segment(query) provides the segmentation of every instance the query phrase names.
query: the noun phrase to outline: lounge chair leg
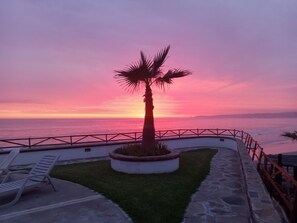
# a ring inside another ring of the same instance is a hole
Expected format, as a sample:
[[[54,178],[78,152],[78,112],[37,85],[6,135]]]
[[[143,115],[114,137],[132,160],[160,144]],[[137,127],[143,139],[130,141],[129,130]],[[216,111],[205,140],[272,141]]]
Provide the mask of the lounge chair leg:
[[[0,206],[0,209],[11,206],[15,205],[20,198],[24,189],[24,187],[22,187],[22,189],[21,187],[13,200],[7,203]]]
[[[51,178],[49,177],[47,177],[48,181],[48,182],[52,187],[55,192],[57,192],[57,191],[53,183],[52,182]]]

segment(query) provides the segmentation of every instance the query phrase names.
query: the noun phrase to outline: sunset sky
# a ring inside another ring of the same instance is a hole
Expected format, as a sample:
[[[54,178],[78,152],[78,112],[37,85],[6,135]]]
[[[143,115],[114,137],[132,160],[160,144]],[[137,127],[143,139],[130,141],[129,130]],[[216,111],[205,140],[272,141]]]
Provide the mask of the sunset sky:
[[[226,1],[220,0],[206,1],[188,0],[184,1],[178,0],[167,1],[161,0],[143,1],[117,0],[113,1],[105,0],[62,0],[58,1],[32,0],[2,0],[0,6],[0,118],[106,117],[144,117],[143,90],[132,94],[126,91],[114,80],[115,70],[123,69],[140,58],[140,50],[152,56],[167,45],[171,46],[169,57],[164,66],[164,71],[171,68],[179,68],[191,70],[193,75],[178,79],[165,92],[154,88],[155,115],[159,117],[168,116],[188,116],[245,113],[297,111],[297,0],[291,0],[232,0]]]

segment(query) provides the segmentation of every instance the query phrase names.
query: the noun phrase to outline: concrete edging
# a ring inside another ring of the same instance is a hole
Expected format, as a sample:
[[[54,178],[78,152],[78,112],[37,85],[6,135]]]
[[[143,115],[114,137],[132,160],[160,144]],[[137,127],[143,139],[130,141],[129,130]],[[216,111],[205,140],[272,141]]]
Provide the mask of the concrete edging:
[[[247,196],[249,200],[250,209],[252,216],[253,222],[260,223],[271,223],[275,222],[276,223],[283,222],[284,219],[281,219],[280,214],[276,210],[273,204],[273,202],[257,170],[255,165],[250,157],[244,144],[241,140],[237,140],[238,150],[239,157],[241,161],[243,175],[245,179]]]

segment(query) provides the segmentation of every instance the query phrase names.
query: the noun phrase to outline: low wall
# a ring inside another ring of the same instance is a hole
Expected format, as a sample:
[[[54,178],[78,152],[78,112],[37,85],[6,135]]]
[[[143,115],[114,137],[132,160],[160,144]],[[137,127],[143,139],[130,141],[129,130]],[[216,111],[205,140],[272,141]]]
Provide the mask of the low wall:
[[[35,163],[45,154],[56,154],[60,155],[59,162],[75,160],[82,159],[91,159],[107,157],[109,152],[110,152],[119,147],[119,145],[108,145],[110,146],[104,145],[106,146],[94,146],[90,147],[88,146],[84,147],[72,148],[61,148],[57,149],[53,148],[44,150],[41,149],[35,150],[34,149],[30,150],[22,151],[16,158],[13,163],[13,165],[26,165],[30,164]],[[6,154],[0,154],[0,163],[2,158],[4,158]]]
[[[190,148],[199,146],[200,147],[210,147],[223,148],[227,148],[235,150],[237,150],[237,144],[236,140],[232,138],[222,137],[198,137],[200,138],[177,139],[167,140],[161,141],[165,144],[171,149],[179,149]]]
[[[108,157],[108,154],[117,148],[121,147],[123,144],[120,143],[106,144],[87,146],[75,147],[71,147],[57,148],[53,147],[48,149],[36,149],[24,150],[18,155],[13,164],[14,165],[25,165],[35,163],[45,154],[59,154],[60,156],[59,161],[68,161],[80,159],[92,159]],[[237,145],[235,140],[231,138],[221,137],[199,137],[197,138],[192,138],[174,139],[162,140],[161,142],[167,145],[171,149],[182,149],[196,147],[206,147],[229,148],[237,150]],[[7,153],[0,153],[0,161],[6,157]]]
[[[282,222],[286,222],[285,216],[276,211],[276,209],[270,196],[256,168],[256,167],[248,153],[246,148],[242,141],[237,140],[238,150],[238,154],[240,158],[241,162],[242,170],[245,181],[246,191],[249,202],[251,212],[253,220],[253,222],[260,223],[269,223],[273,222],[277,223]]]

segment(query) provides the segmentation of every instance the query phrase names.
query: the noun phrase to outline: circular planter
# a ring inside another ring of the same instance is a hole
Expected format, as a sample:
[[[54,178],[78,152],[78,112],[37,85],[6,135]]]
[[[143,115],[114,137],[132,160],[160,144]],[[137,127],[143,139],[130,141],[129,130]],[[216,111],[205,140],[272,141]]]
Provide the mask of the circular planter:
[[[179,161],[180,153],[176,151],[172,151],[168,154],[159,156],[147,156],[141,157],[133,156],[129,156],[118,154],[113,152],[109,154],[111,161],[111,166],[113,170],[120,172],[131,174],[147,174],[166,173],[173,172],[179,168]]]

